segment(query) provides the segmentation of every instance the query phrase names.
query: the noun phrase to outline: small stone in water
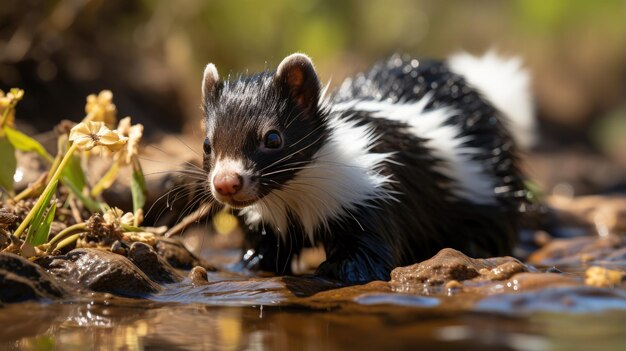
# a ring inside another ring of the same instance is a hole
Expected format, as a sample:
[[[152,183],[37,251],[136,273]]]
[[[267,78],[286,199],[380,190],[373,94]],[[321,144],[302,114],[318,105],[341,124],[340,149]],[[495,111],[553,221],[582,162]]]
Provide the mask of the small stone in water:
[[[110,251],[122,255],[126,255],[126,250],[122,244],[119,240],[116,240],[111,246]]]
[[[448,289],[461,289],[463,288],[463,284],[456,280],[450,280],[452,281],[448,281],[445,286],[447,290]]]
[[[204,285],[208,284],[208,274],[206,269],[200,266],[195,266],[189,273],[189,278],[194,286]]]

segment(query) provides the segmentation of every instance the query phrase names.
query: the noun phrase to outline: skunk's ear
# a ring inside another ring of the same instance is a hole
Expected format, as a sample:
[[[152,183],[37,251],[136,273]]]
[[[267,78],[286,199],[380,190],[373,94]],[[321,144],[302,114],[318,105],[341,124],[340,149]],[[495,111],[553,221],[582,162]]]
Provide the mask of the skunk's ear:
[[[202,97],[204,102],[214,91],[216,86],[219,81],[219,75],[217,70],[214,64],[210,63],[206,67],[204,71],[202,85]]]
[[[320,83],[311,60],[308,56],[298,53],[285,57],[279,65],[276,72],[275,79],[276,83],[282,88],[299,107],[310,112],[315,112],[318,103],[320,91]]]

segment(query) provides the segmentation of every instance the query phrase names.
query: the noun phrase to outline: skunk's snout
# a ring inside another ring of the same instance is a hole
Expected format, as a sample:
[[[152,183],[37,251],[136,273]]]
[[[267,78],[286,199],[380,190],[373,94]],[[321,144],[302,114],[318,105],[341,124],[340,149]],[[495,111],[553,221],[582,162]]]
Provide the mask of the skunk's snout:
[[[214,176],[213,181],[213,185],[216,191],[221,195],[226,196],[230,196],[235,195],[238,191],[242,189],[243,180],[242,176],[234,172],[219,172]]]

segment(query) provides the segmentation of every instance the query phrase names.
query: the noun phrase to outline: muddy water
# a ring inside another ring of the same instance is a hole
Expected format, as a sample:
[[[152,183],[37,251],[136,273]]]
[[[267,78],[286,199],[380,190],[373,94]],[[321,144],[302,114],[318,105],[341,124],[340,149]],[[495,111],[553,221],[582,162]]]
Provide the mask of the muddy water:
[[[619,350],[626,349],[626,294],[623,289],[592,288],[579,284],[534,287],[527,287],[518,292],[485,295],[484,291],[470,290],[460,293],[444,289],[429,289],[422,283],[422,294],[399,293],[397,287],[387,282],[375,282],[362,286],[338,288],[333,283],[313,278],[301,277],[246,278],[232,274],[209,273],[208,281],[199,283],[189,279],[167,286],[164,292],[147,299],[129,299],[94,293],[62,303],[28,303],[5,305],[0,311],[0,350],[103,350],[107,349],[146,350],[389,350],[401,349],[412,350]],[[576,282],[581,279],[581,267],[560,267]]]
[[[83,302],[71,304],[57,304],[45,306],[28,304],[9,307],[5,312],[13,315],[11,324],[3,324],[0,348],[11,350],[49,350],[54,349],[77,350],[124,349],[195,350],[391,350],[398,349],[417,350],[461,349],[500,350],[621,350],[626,344],[625,326],[626,312],[608,312],[593,314],[540,313],[517,317],[480,313],[467,313],[460,315],[447,315],[424,307],[402,308],[374,306],[373,311],[314,311],[266,306],[232,307],[186,304],[182,305],[164,304],[147,306],[121,302],[109,304]]]

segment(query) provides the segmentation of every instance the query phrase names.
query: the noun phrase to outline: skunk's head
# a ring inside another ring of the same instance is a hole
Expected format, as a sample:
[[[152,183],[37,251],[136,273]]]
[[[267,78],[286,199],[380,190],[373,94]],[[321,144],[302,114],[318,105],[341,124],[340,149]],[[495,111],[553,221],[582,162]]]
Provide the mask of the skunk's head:
[[[208,187],[215,199],[234,208],[244,208],[253,204],[275,189],[280,189],[301,170],[306,168],[325,141],[328,135],[324,114],[319,105],[320,95],[320,83],[311,60],[304,54],[292,54],[282,61],[275,72],[266,72],[224,81],[220,80],[216,67],[212,63],[206,66],[202,84],[203,108],[205,115],[204,168],[207,172]]]

